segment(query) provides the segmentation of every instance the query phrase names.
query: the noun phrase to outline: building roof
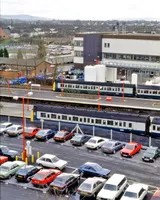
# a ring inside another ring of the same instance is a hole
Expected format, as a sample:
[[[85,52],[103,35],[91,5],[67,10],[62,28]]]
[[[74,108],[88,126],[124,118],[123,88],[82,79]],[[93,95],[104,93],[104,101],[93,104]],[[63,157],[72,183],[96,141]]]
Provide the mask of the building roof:
[[[160,63],[156,62],[152,62],[134,61],[123,60],[109,59],[103,59],[101,62],[101,64],[103,64],[111,68],[119,68],[134,69],[143,69],[147,70],[147,69],[151,70],[149,69],[156,70],[160,70]]]
[[[30,59],[22,59],[8,58],[1,58],[0,61],[0,65],[14,65],[23,66],[34,67],[38,66],[41,62],[43,62],[42,60]]]

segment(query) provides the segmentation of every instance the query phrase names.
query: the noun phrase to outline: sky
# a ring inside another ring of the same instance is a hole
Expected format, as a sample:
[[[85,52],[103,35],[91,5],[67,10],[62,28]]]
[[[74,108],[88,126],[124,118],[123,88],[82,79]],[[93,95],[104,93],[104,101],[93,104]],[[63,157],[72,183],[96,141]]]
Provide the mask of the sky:
[[[160,0],[0,0],[0,13],[3,15],[10,15],[25,14],[29,15],[49,18],[54,19],[59,19],[70,20],[68,19],[77,20],[106,20],[119,19],[123,20],[128,19],[151,19],[160,20]]]

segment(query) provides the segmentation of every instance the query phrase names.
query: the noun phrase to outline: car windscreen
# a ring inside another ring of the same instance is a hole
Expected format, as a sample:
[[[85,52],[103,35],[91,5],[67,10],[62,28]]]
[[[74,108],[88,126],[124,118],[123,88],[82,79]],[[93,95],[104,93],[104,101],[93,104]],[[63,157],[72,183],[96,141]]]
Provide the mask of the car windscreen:
[[[29,128],[25,128],[24,132],[28,133],[32,133],[33,131],[33,129]]]
[[[137,198],[137,193],[126,191],[124,195],[126,197],[133,198]]]
[[[55,157],[53,158],[52,159],[53,164],[54,162],[58,162],[59,160],[59,158]]]
[[[96,164],[97,165],[91,166],[97,171],[99,171],[103,169],[100,165]]]
[[[96,140],[92,139],[91,140],[90,138],[89,143],[92,143],[96,144],[98,142]]]
[[[9,151],[8,147],[1,147],[1,150],[6,153],[7,152]]]
[[[65,134],[65,132],[64,132],[58,131],[60,132],[57,132],[55,136],[58,137],[63,137]]]
[[[1,128],[6,128],[6,125],[1,124],[0,127]]]
[[[147,149],[146,152],[148,154],[155,154],[155,149]]]
[[[74,136],[72,140],[76,141],[80,141],[82,137],[83,136]]]
[[[82,185],[78,188],[83,191],[83,190],[87,191],[91,191],[92,185],[88,183],[82,183]]]
[[[113,143],[108,143],[110,142],[106,143],[103,145],[103,147],[110,148],[113,146]]]
[[[117,186],[115,185],[109,184],[105,184],[104,189],[108,190],[115,191],[117,190]]]
[[[7,166],[0,166],[0,171],[9,171],[11,169]]]
[[[65,184],[66,180],[68,180],[68,176],[61,176],[63,177],[58,177],[54,180],[54,184]]]
[[[128,144],[124,147],[127,149],[133,150],[135,147],[136,146]]]
[[[23,168],[19,169],[17,173],[20,174],[25,175],[29,170],[30,172],[31,168]]]
[[[10,131],[16,131],[16,127],[11,127],[7,130]]]
[[[36,174],[32,177],[38,180],[43,180],[45,177],[46,176],[38,173]]]
[[[49,131],[47,130],[40,130],[37,134],[37,135],[42,136],[43,136]]]

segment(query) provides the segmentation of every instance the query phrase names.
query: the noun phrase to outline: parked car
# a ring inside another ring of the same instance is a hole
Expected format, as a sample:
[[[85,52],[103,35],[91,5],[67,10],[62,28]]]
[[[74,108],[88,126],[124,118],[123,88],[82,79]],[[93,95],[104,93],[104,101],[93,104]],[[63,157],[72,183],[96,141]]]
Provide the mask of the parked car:
[[[16,156],[20,155],[19,154],[18,151],[12,150],[11,150],[6,146],[0,145],[0,155],[8,157],[9,160],[15,160]]]
[[[53,139],[56,141],[61,141],[65,142],[67,140],[71,139],[74,135],[74,133],[73,132],[69,132],[64,130],[60,130],[62,131],[58,131],[54,136]]]
[[[79,183],[80,179],[80,175],[71,173],[63,173],[61,174],[55,178],[53,182],[50,185],[50,191],[53,193],[68,193],[68,191],[70,191],[76,187]]]
[[[33,186],[38,186],[45,187],[51,183],[56,177],[62,173],[60,170],[52,169],[42,169],[36,173],[31,179],[31,184],[32,182]]]
[[[81,146],[85,144],[91,137],[91,136],[79,134],[78,134],[74,136],[70,141],[72,145],[76,145]]]
[[[13,124],[9,122],[4,122],[6,123],[1,123],[0,126],[0,135],[4,134],[4,132],[5,134],[8,129],[9,128],[13,125]]]
[[[147,149],[143,154],[142,159],[143,161],[154,162],[159,156],[160,158],[160,149],[157,147],[151,147],[147,148]]]
[[[160,189],[158,190],[156,190],[156,191],[153,195],[151,199],[152,200],[160,200]]]
[[[19,182],[29,182],[33,176],[35,174],[41,169],[40,167],[31,165],[26,165],[24,166],[17,171],[15,175],[15,179]]]
[[[15,174],[22,166],[26,165],[26,163],[22,161],[12,161],[14,162],[9,161],[4,163],[0,166],[0,179],[5,179],[9,178],[10,179],[14,174],[15,176]]]
[[[124,148],[120,151],[121,156],[126,157],[132,157],[142,149],[142,145],[138,143],[134,142],[130,142],[126,144]]]
[[[107,139],[99,137],[93,137],[89,139],[88,142],[85,143],[85,146],[90,149],[97,149],[101,148],[104,144],[104,143],[108,141],[110,139]]]
[[[114,200],[119,199],[120,196],[128,185],[128,182],[126,176],[121,174],[113,174],[107,181],[104,185],[102,189],[100,191],[97,196],[97,200],[102,200],[100,199],[107,200]]]
[[[67,163],[67,161],[60,159],[56,156],[51,154],[45,154],[38,159],[36,161],[37,164],[43,167],[55,168],[61,170],[62,170],[66,167]]]
[[[106,180],[107,179],[105,179],[98,177],[94,177],[92,178],[88,178],[83,182],[82,183],[78,188],[77,191],[80,195],[82,197],[92,197],[94,200],[96,197],[96,196],[103,186]]]
[[[0,156],[0,164],[2,164],[8,161],[8,157],[4,156]]]
[[[22,134],[22,130],[23,132],[22,127],[21,125],[14,125],[10,127],[9,127],[7,131],[5,132],[10,136],[17,136],[21,134]]]
[[[33,127],[25,127],[24,132],[26,138],[33,138],[37,133],[40,129],[41,128]]]
[[[55,136],[56,131],[55,130],[47,129],[41,129],[43,130],[39,130],[35,136],[36,139],[39,140],[47,140],[53,138],[54,134]]]
[[[110,170],[102,168],[99,164],[90,162],[86,162],[86,163],[81,166],[80,166],[78,170],[80,175],[83,176],[92,177],[96,176],[99,177],[108,178],[109,174],[110,174]]]
[[[146,196],[148,192],[148,185],[137,183],[133,183],[133,184],[128,186],[128,187],[124,193],[121,199],[122,200],[143,200]]]
[[[115,154],[116,152],[117,151],[118,151],[124,147],[126,143],[123,142],[110,140],[110,141],[105,142],[103,146],[101,147],[101,151],[104,153],[111,153]]]

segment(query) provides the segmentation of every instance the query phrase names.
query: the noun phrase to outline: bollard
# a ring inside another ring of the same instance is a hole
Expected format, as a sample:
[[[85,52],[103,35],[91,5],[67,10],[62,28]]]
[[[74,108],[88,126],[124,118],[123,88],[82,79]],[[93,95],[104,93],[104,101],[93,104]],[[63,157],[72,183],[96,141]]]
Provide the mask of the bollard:
[[[28,158],[26,157],[25,161],[28,166]]]
[[[18,156],[16,154],[15,160],[18,161]]]
[[[37,160],[40,156],[40,152],[37,152]]]
[[[34,155],[32,155],[31,160],[32,163],[34,163]]]
[[[22,162],[24,159],[24,153],[22,151],[21,158],[22,156]]]

